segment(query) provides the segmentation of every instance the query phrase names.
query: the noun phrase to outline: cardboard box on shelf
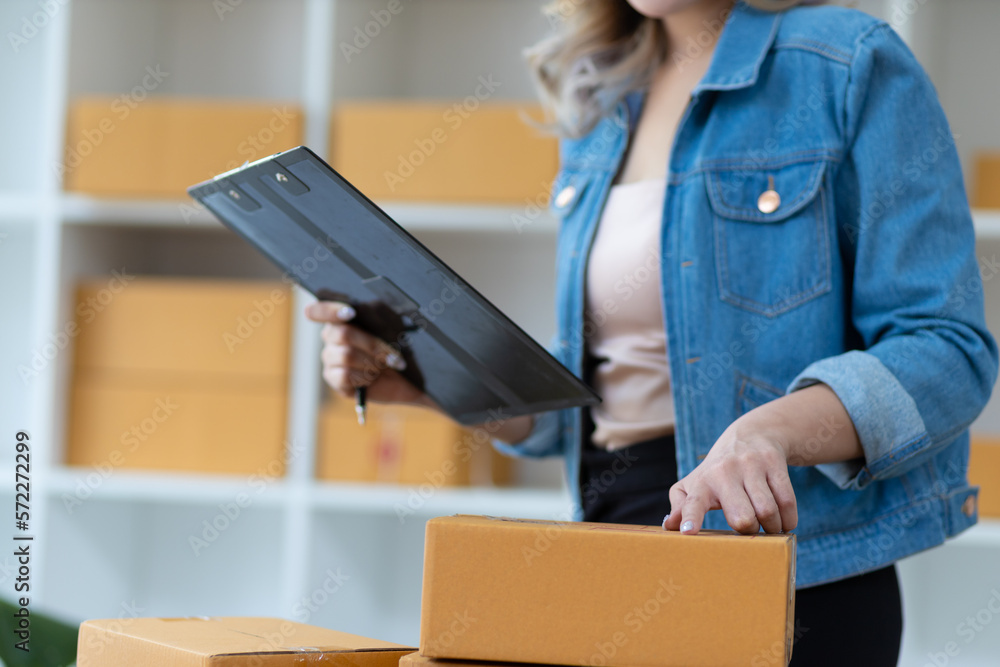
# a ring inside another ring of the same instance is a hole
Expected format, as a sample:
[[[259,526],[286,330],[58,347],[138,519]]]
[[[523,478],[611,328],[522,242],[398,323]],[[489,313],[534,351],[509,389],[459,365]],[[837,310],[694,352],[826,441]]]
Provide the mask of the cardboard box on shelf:
[[[980,516],[1000,519],[1000,437],[993,437],[974,435],[971,442],[969,466],[969,483],[980,487],[978,506]]]
[[[269,478],[283,476],[285,467],[285,441],[287,404],[287,381],[267,380],[254,383],[242,378],[235,381],[211,381],[136,373],[105,373],[92,371],[76,373],[70,393],[66,464],[91,467],[238,474],[258,474]]]
[[[80,667],[232,667],[239,665],[256,665],[262,667],[289,667],[306,663],[319,662],[356,667],[396,667],[401,657],[413,651],[410,647],[275,618],[233,617],[190,617],[186,618],[144,618],[89,620],[80,624],[77,663]]]
[[[166,277],[130,276],[123,279],[91,279],[80,284],[76,293],[75,323],[77,330],[74,364],[81,369],[236,377],[282,379],[288,375],[292,300],[290,286],[279,282],[195,279]]]
[[[972,205],[977,208],[992,209],[1000,209],[1000,153],[980,153],[975,156],[973,199]]]
[[[440,659],[431,658],[420,655],[417,651],[406,655],[399,659],[399,667],[502,667],[502,663],[483,661]],[[518,663],[514,665],[508,667],[538,667],[532,663]]]
[[[490,443],[445,417],[416,406],[368,404],[367,424],[358,425],[353,402],[343,398],[336,398],[325,403],[321,411],[319,444],[317,456],[317,477],[328,480],[382,482],[404,484],[433,483],[437,486],[500,485],[510,483],[510,460],[495,451]]]
[[[284,473],[291,310],[291,290],[282,283],[138,277],[85,281],[77,290],[74,367],[69,397],[69,415],[65,461],[70,465],[197,472],[259,474],[275,477]]]
[[[126,104],[120,98],[84,97],[71,102],[67,127],[67,146],[60,166],[66,190],[100,196],[169,198],[186,199],[186,188],[242,164],[300,144],[303,133],[303,114],[299,108],[281,103],[270,104],[150,97],[137,104]]]
[[[558,144],[554,137],[546,136],[525,121],[523,117],[541,118],[539,107],[523,104],[476,101],[476,109],[468,109],[468,102],[459,100],[435,102],[357,102],[340,105],[334,114],[330,151],[333,166],[365,194],[375,200],[436,201],[480,204],[503,203],[544,207],[558,168]]]
[[[743,536],[728,532],[705,531],[695,536],[663,531],[661,527],[542,521],[458,515],[433,519],[427,523],[421,619],[420,655],[439,658],[614,667],[722,666],[753,664],[757,661],[784,665],[790,659],[793,629],[795,538],[791,534]]]

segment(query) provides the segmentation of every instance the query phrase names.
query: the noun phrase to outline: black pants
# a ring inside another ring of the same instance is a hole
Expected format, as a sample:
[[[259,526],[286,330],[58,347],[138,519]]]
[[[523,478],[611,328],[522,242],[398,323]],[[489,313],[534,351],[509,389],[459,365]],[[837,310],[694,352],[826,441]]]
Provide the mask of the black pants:
[[[895,567],[889,567],[833,583],[797,590],[795,604],[795,636],[791,666],[796,667],[814,667],[856,665],[868,667],[891,667],[897,664],[902,628],[902,613],[899,587]],[[670,486],[677,481],[676,457],[673,436],[634,444],[616,452],[609,452],[587,444],[582,451],[580,487],[585,521],[647,525],[659,525],[670,508],[668,493]]]

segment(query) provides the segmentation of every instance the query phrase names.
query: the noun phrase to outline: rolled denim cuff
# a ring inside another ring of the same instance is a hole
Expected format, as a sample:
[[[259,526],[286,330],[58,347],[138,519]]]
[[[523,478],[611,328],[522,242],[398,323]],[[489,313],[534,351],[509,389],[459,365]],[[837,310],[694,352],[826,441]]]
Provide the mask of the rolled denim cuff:
[[[561,453],[560,441],[561,429],[560,410],[535,414],[532,430],[524,439],[516,443],[507,443],[497,439],[492,440],[493,446],[499,451],[509,456],[522,457],[542,457],[555,455]]]
[[[810,364],[792,380],[786,389],[787,393],[818,383],[826,384],[834,391],[846,409],[858,434],[866,459],[819,464],[814,467],[842,489],[861,489],[874,480],[893,476],[898,468],[911,456],[928,445],[928,436],[925,425],[914,400],[890,370],[874,354],[855,350]]]

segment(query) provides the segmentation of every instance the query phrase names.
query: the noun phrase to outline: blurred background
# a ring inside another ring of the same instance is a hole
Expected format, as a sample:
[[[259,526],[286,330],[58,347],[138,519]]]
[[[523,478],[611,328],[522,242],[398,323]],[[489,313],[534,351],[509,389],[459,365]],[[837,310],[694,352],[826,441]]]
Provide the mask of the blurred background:
[[[418,640],[424,521],[455,512],[566,519],[570,510],[559,461],[511,462],[465,432],[418,411],[373,407],[365,430],[354,425],[353,405],[327,396],[319,373],[320,329],[301,314],[310,298],[184,195],[186,187],[223,171],[299,144],[309,145],[544,345],[553,331],[555,220],[546,210],[557,163],[557,143],[523,121],[541,116],[521,52],[552,28],[538,0],[0,0],[0,312],[0,435],[7,443],[0,498],[15,506],[16,433],[27,433],[31,480],[28,528],[9,533],[31,535],[30,610],[73,627],[83,619],[146,616],[276,616],[412,645]],[[997,125],[1000,5],[992,0],[869,0],[851,4],[891,21],[928,69],[954,128],[973,205],[991,329],[1000,332],[1000,129]],[[972,478],[983,487],[980,524],[959,539],[902,563],[907,622],[903,664],[995,665],[1000,645],[1000,503],[1000,396],[975,425]],[[0,560],[0,598],[16,601],[17,565],[12,546]]]

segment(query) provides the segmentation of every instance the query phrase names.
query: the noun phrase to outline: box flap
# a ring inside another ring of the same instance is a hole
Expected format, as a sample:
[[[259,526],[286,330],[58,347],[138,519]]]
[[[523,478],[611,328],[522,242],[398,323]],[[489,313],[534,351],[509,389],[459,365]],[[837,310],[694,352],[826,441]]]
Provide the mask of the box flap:
[[[184,618],[151,618],[92,620],[85,622],[81,627],[81,634],[98,632],[171,648],[204,657],[261,653],[334,653],[415,650],[401,645],[275,618],[235,617],[188,617]],[[106,637],[104,644],[113,641]]]
[[[659,526],[615,524],[584,522],[570,522],[482,515],[472,515],[457,514],[449,516],[432,518],[429,523],[452,523],[471,526],[490,526],[500,522],[512,527],[521,524],[527,529],[536,530],[540,527],[554,526],[561,530],[581,531],[588,532],[594,531],[609,532],[642,533],[673,538],[682,537],[686,540],[701,538],[710,538],[714,539],[727,538],[743,541],[750,539],[760,539],[785,543],[794,543],[795,538],[793,533],[744,535],[732,530],[717,530],[703,529],[696,535],[682,535],[675,531],[667,531]]]

